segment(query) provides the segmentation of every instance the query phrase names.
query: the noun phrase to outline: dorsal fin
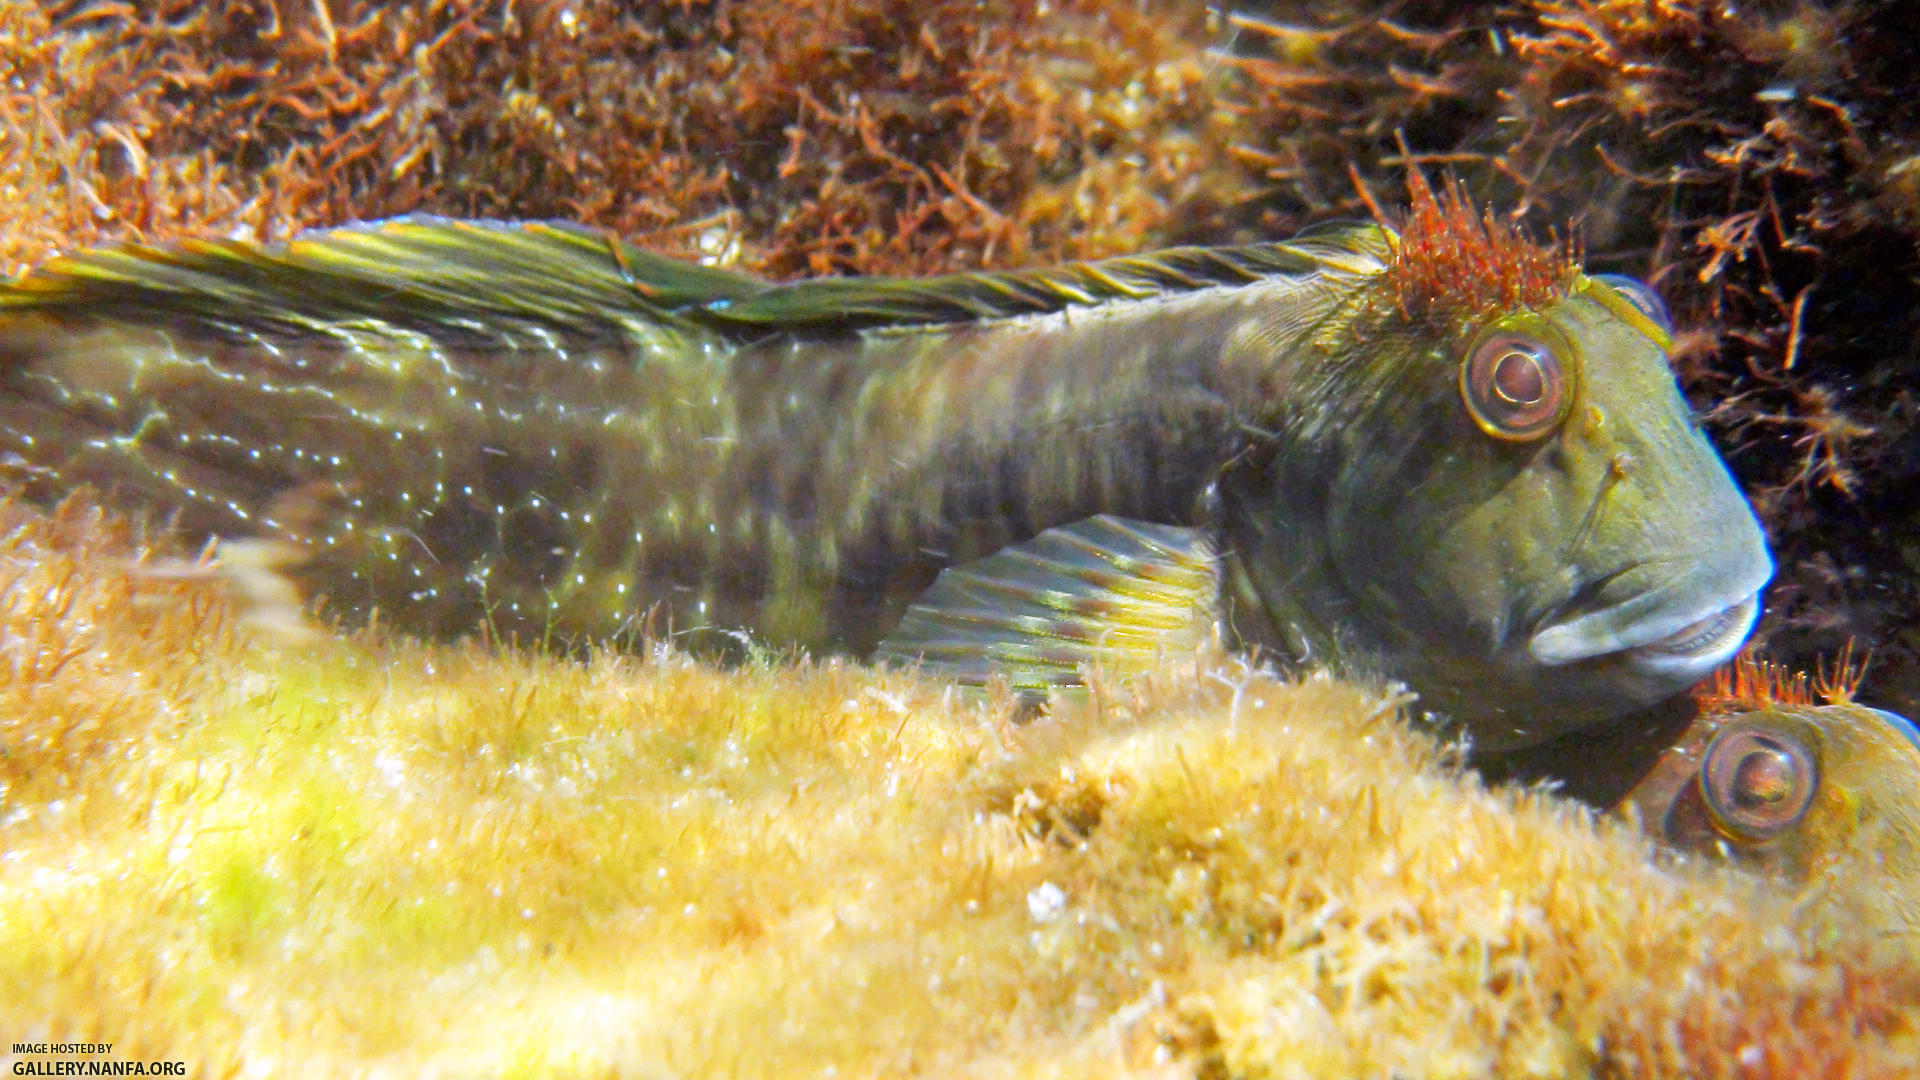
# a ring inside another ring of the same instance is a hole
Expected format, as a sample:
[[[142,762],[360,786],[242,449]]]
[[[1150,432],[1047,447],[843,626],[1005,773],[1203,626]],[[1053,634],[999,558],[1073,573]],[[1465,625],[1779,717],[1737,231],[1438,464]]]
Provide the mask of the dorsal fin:
[[[1142,300],[1212,287],[1249,284],[1266,277],[1334,271],[1360,275],[1381,272],[1392,247],[1377,226],[1344,224],[1314,230],[1286,242],[1220,247],[1181,247],[1099,261],[1011,271],[962,273],[928,278],[877,277],[806,280],[772,287],[744,299],[711,304],[701,318],[717,328],[747,331],[826,329],[959,322],[1040,314],[1113,301]]]
[[[883,326],[949,323],[1034,314],[1330,270],[1359,274],[1380,272],[1390,248],[1376,226],[1324,228],[1288,242],[1216,248],[1188,247],[1108,260],[1018,271],[964,273],[923,279],[882,277],[811,280],[780,284],[654,254],[606,234],[575,225],[406,217],[307,233],[276,245],[222,239],[100,248],[59,258],[0,288],[0,310],[164,321],[183,318],[241,332],[300,333],[367,319],[435,334],[486,331],[497,323],[527,323],[591,333],[638,322],[696,326],[727,337],[750,338],[783,331],[833,332]]]
[[[231,240],[190,240],[162,247],[128,245],[85,251],[49,262],[15,283],[0,287],[0,311],[30,309],[46,312],[201,319],[231,328],[286,332],[369,318],[429,331],[500,319],[560,326],[602,327],[631,320],[660,321],[687,307],[744,297],[769,286],[749,276],[667,259],[589,229],[558,223],[513,223],[406,217],[303,234],[283,244],[257,244]]]

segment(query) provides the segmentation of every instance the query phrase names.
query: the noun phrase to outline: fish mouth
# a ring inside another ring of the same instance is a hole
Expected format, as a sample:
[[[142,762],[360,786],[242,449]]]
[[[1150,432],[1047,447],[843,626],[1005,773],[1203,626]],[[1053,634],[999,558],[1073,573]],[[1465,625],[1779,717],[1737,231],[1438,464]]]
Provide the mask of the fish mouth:
[[[1757,617],[1759,607],[1757,594],[1748,596],[1735,604],[1686,625],[1671,634],[1643,645],[1624,650],[1628,653],[1653,657],[1696,658],[1707,654],[1732,653],[1744,642]]]
[[[1632,600],[1544,627],[1531,637],[1528,651],[1541,664],[1559,666],[1606,656],[1618,657],[1636,667],[1662,671],[1697,671],[1703,673],[1731,658],[1745,641],[1759,614],[1759,594],[1757,589],[1728,604],[1723,598],[1687,607],[1652,611],[1633,619],[1634,609],[1646,606],[1642,600]]]

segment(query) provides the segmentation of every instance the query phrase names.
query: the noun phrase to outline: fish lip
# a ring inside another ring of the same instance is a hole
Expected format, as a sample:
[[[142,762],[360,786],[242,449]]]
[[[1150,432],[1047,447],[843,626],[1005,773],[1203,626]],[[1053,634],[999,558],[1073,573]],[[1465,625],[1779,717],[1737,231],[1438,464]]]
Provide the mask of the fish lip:
[[[1745,641],[1759,614],[1759,588],[1755,588],[1729,603],[1723,595],[1698,604],[1653,612],[1614,632],[1603,628],[1619,609],[1644,602],[1631,600],[1546,626],[1533,634],[1527,647],[1533,658],[1544,665],[1559,666],[1613,654],[1652,667],[1713,667],[1733,655]]]

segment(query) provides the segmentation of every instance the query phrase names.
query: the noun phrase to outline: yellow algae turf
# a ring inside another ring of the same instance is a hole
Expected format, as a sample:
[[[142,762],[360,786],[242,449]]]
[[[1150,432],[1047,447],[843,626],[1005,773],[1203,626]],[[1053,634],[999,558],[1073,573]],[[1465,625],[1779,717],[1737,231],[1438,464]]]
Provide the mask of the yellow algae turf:
[[[1803,927],[1789,898],[1725,869],[1659,863],[1628,830],[1537,791],[1487,790],[1404,720],[1395,696],[1319,677],[1289,684],[1238,666],[1163,675],[1019,726],[1006,700],[976,701],[929,681],[837,661],[753,663],[729,673],[671,651],[578,660],[357,635],[293,644],[239,634],[216,575],[147,554],[112,524],[74,506],[47,518],[12,508],[0,558],[0,1031],[7,1040],[112,1041],[128,1058],[184,1060],[193,1076],[450,1072],[463,1075],[1528,1076],[1896,1076],[1919,1049],[1920,965],[1875,943]]]

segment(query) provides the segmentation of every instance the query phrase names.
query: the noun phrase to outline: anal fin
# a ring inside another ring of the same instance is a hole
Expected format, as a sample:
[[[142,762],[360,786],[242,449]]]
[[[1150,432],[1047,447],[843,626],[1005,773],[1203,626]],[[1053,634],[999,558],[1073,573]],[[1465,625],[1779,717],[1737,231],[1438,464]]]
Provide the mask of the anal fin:
[[[1001,675],[1018,691],[1037,692],[1081,684],[1085,665],[1123,673],[1149,670],[1160,656],[1192,652],[1211,640],[1218,622],[1219,559],[1201,530],[1100,516],[1053,528],[979,560],[946,569],[919,598],[875,652],[874,660],[918,664],[929,675],[977,685]]]

